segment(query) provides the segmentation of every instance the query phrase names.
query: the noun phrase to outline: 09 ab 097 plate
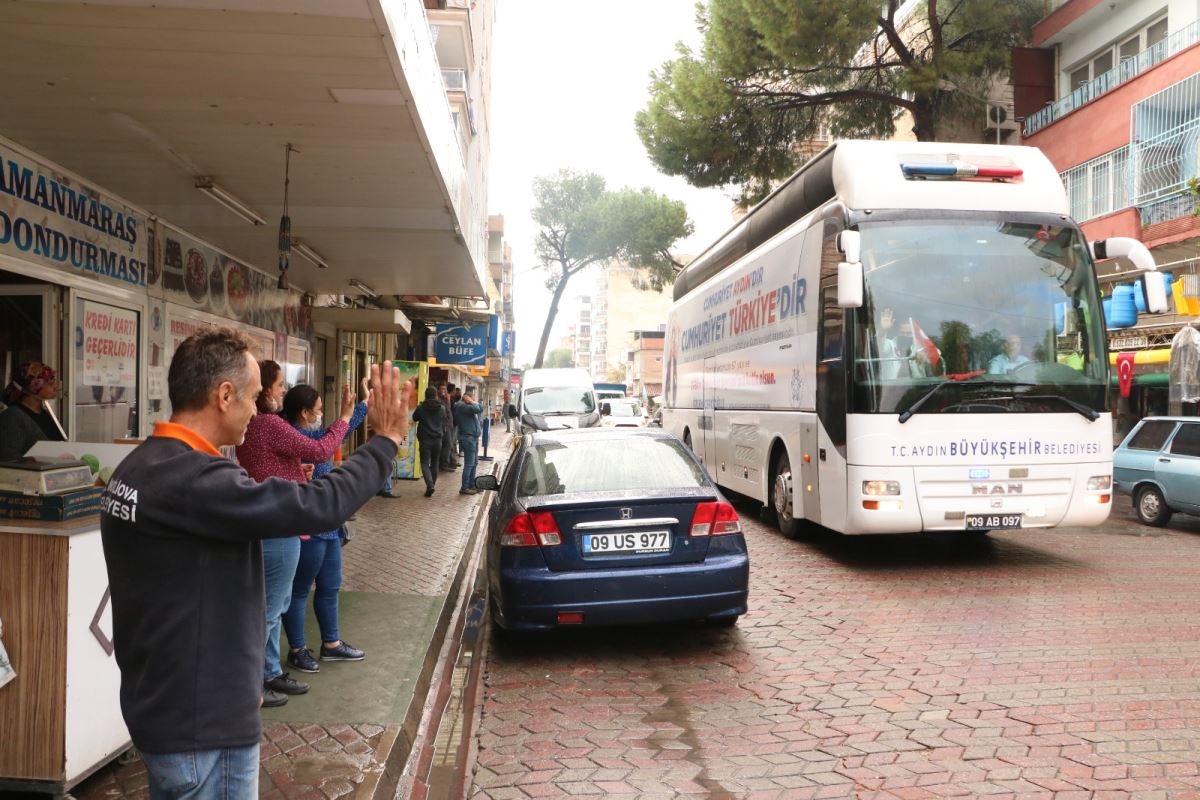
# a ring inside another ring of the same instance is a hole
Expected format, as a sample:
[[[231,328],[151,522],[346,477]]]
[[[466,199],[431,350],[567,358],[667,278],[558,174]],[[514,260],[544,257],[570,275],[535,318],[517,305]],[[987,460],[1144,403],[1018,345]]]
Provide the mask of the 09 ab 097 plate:
[[[1022,527],[1022,514],[966,514],[965,519],[965,530],[993,530],[1018,529]]]
[[[620,532],[597,534],[587,534],[582,537],[582,550],[584,555],[635,554],[668,552],[671,548],[670,532],[665,530],[658,531]]]

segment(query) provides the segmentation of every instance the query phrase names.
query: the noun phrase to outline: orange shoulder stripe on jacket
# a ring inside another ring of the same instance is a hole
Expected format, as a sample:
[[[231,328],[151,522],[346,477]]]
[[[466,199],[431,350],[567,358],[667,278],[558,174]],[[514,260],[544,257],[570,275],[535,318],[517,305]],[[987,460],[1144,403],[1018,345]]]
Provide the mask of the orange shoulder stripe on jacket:
[[[181,441],[193,449],[216,456],[222,456],[221,452],[206,439],[198,433],[187,427],[177,423],[167,422],[156,422],[152,436],[160,438],[171,438]]]

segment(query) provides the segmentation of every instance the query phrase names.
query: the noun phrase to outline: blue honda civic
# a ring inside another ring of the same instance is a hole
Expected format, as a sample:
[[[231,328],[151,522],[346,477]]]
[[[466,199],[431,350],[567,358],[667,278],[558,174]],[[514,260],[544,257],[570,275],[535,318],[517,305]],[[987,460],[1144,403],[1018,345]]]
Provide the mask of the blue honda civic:
[[[477,488],[499,492],[489,516],[486,545],[491,614],[494,624],[506,630],[547,630],[562,626],[595,626],[702,619],[717,625],[732,625],[747,611],[749,560],[739,518],[689,449],[674,435],[657,429],[613,428],[540,432],[524,436],[510,460],[502,482],[493,476],[478,476]]]

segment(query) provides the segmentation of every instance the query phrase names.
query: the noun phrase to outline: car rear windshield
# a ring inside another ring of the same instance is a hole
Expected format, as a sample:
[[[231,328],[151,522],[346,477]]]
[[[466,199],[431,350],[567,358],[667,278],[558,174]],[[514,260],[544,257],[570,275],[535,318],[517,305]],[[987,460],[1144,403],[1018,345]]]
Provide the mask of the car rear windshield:
[[[556,442],[547,442],[533,446],[522,467],[518,487],[518,496],[553,495],[580,492],[603,492],[637,490],[656,490],[700,487],[709,484],[702,470],[680,443],[675,439],[643,437],[598,437]]]
[[[1175,421],[1159,421],[1153,420],[1144,422],[1127,444],[1127,448],[1143,450],[1160,450],[1175,426]]]

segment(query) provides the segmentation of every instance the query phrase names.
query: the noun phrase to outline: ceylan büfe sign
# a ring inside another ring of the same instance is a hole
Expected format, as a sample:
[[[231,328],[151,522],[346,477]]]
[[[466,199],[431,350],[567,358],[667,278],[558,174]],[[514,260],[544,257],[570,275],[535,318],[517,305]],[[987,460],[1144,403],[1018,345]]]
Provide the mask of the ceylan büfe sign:
[[[436,362],[440,364],[486,366],[487,348],[489,333],[487,322],[474,325],[469,325],[462,323],[439,323],[436,328],[434,353]]]

